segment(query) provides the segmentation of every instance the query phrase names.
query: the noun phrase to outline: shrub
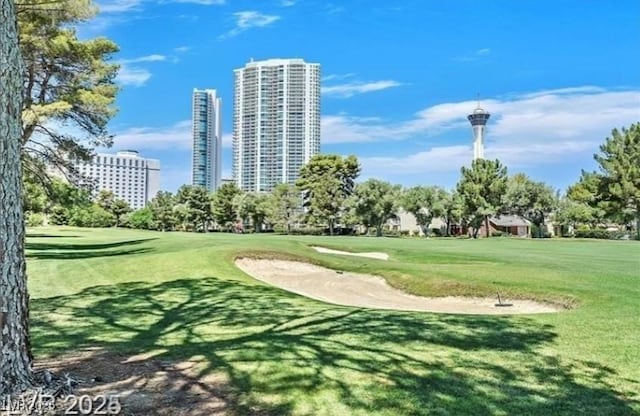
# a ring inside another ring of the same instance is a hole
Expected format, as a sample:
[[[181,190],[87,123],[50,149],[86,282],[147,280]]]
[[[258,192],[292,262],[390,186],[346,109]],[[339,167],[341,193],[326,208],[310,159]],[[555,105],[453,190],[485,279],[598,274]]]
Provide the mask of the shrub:
[[[27,227],[35,227],[42,226],[44,222],[44,215],[40,213],[34,213],[32,212],[27,214],[26,223]]]
[[[51,214],[49,220],[51,224],[56,225],[68,225],[69,219],[70,214],[68,210],[60,206],[57,206],[52,209]]]
[[[150,230],[154,229],[154,222],[153,213],[150,208],[146,207],[135,211],[128,215],[123,225],[136,229],[143,229]]]
[[[501,231],[496,230],[491,232],[491,237],[501,237],[505,235],[505,233]]]
[[[305,227],[303,228],[292,228],[291,233],[291,235],[312,235],[317,236],[325,234],[321,228],[309,227]]]
[[[115,220],[114,216],[96,204],[86,207],[81,208],[77,207],[71,210],[68,223],[69,225],[81,227],[100,227],[100,228],[112,226],[114,224]]]
[[[610,239],[613,233],[603,229],[586,229],[582,228],[575,231],[574,236],[577,238],[582,238],[603,239]]]

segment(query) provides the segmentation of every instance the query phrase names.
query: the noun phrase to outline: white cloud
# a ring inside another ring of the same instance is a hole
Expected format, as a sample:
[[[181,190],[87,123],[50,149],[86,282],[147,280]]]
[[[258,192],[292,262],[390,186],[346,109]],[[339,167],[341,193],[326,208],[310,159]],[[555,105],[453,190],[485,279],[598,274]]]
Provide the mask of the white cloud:
[[[460,145],[434,147],[428,150],[408,155],[392,157],[359,157],[363,167],[363,176],[370,177],[387,177],[391,174],[395,176],[410,175],[421,175],[459,172],[461,166],[468,166],[472,159],[472,146]],[[596,144],[591,142],[570,141],[559,143],[534,143],[516,146],[507,144],[488,146],[485,150],[485,157],[489,159],[498,159],[504,164],[513,169],[556,163],[587,154],[591,154]]]
[[[114,0],[108,1],[99,2],[98,5],[100,12],[105,13],[118,13],[127,12],[139,9],[139,5],[141,4],[142,0]]]
[[[395,157],[369,157],[359,158],[363,168],[363,174],[369,176],[386,176],[391,172],[397,175],[444,172],[449,172],[459,170],[461,166],[467,163],[471,151],[469,146],[452,146],[436,147],[429,150],[405,156]]]
[[[325,95],[340,98],[348,98],[358,94],[360,94],[377,91],[400,86],[404,84],[397,81],[391,80],[379,80],[381,81],[361,82],[352,82],[348,83],[322,87],[322,94]]]
[[[349,143],[366,142],[384,139],[391,132],[381,119],[376,117],[356,117],[343,114],[338,115],[326,115],[321,117],[321,142],[324,144]]]
[[[488,48],[484,48],[477,50],[475,53],[476,55],[481,56],[488,55],[490,53],[490,49]]]
[[[114,62],[120,64],[120,67],[118,75],[116,79],[120,84],[138,87],[145,85],[152,75],[149,70],[136,66],[132,66],[132,64],[147,62],[157,62],[166,61],[167,59],[166,55],[156,54],[152,54],[135,58],[121,59]]]
[[[227,2],[224,0],[171,0],[171,2],[178,3],[189,3],[203,5],[223,5]]]
[[[151,128],[153,127],[140,127],[130,128],[120,132],[115,132],[114,145],[121,148],[142,149],[190,149],[192,145],[191,128],[191,120],[184,120],[167,127]]]
[[[294,6],[297,2],[297,0],[280,0],[280,6],[283,7],[289,7]]]
[[[219,36],[219,39],[224,39],[236,36],[243,32],[252,28],[261,27],[266,27],[274,23],[280,19],[280,16],[263,14],[257,11],[241,11],[233,14],[236,20],[235,27],[231,30]]]
[[[552,143],[560,140],[603,140],[613,127],[625,126],[639,119],[640,90],[631,89],[607,90],[596,87],[575,87],[520,94],[511,94],[507,97],[484,100],[480,104],[492,114],[488,124],[488,142],[506,142],[524,143],[533,141],[538,142]],[[418,135],[429,138],[444,131],[470,128],[465,116],[478,104],[474,101],[465,101],[439,104],[427,108],[416,113],[413,118],[400,122],[390,122],[369,117],[354,117],[342,114],[331,116],[326,122],[334,138],[326,137],[329,142],[360,142],[365,141],[406,139]]]
[[[140,87],[144,85],[151,77],[151,73],[147,70],[142,68],[130,67],[126,65],[122,65],[119,70],[116,81],[122,85],[128,85],[136,87]]]
[[[609,134],[612,128],[626,126],[640,119],[640,90],[623,89],[619,90],[608,90],[598,87],[586,86],[539,91],[482,101],[482,106],[492,114],[487,127],[487,141],[485,153],[487,158],[498,158],[510,167],[538,166],[550,163],[557,163],[576,158],[588,157]],[[343,114],[324,117],[323,122],[323,143],[337,143],[399,140],[419,137],[428,139],[444,131],[457,132],[468,144],[463,145],[435,146],[428,150],[408,155],[361,158],[364,174],[370,175],[407,174],[443,172],[453,172],[471,160],[471,132],[466,116],[477,104],[472,101],[438,104],[416,113],[414,118],[403,122],[389,123],[377,118],[348,116]]]
[[[114,141],[114,145],[124,148],[143,149],[186,149],[190,150],[192,145],[192,125],[190,120],[182,120],[171,125],[160,127],[137,127],[131,128],[115,133]],[[222,144],[223,148],[230,148],[232,145],[232,133],[224,133],[222,139]]]
[[[119,63],[126,64],[130,63],[149,62],[153,62],[164,61],[168,58],[164,55],[156,54],[150,54],[152,55],[148,55],[135,58],[127,59],[122,59],[118,61]]]
[[[345,79],[350,78],[356,75],[355,73],[349,73],[345,74],[331,74],[324,77],[322,77],[321,81],[324,82],[332,80],[341,80]]]
[[[177,53],[185,53],[191,50],[192,48],[188,46],[182,46],[172,49]]]

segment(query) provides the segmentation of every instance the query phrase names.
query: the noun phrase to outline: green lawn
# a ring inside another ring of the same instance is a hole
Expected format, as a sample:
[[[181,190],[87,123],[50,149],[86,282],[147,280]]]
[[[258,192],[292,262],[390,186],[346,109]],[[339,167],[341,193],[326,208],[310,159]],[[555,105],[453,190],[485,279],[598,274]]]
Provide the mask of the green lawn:
[[[576,415],[627,415],[640,413],[640,242],[494,239],[487,240],[411,239],[167,233],[120,230],[99,230],[64,228],[31,229],[27,241],[29,283],[32,299],[32,343],[37,357],[53,356],[84,347],[100,347],[123,354],[153,353],[163,360],[202,359],[202,375],[218,375],[228,382],[239,413],[314,415]],[[391,284],[417,294],[507,294],[556,302],[572,307],[560,313],[496,317],[384,311],[333,306],[294,295],[253,280],[234,267],[234,256],[248,252],[256,254],[275,252],[336,268],[384,275]],[[355,251],[384,251],[391,255],[390,261],[318,254],[307,246],[315,244]]]

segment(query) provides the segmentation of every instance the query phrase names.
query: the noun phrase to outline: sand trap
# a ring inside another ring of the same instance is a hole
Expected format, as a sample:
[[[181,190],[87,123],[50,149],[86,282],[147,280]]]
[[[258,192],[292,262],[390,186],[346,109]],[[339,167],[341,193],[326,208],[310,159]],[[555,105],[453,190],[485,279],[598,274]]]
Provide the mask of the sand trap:
[[[376,259],[383,260],[389,260],[389,255],[385,253],[379,252],[368,252],[360,253],[348,252],[326,248],[322,247],[314,246],[310,247],[321,253],[328,254],[335,254],[342,255],[363,257]]]
[[[375,276],[353,273],[339,272],[303,262],[243,258],[235,260],[237,267],[256,279],[300,295],[333,304],[360,307],[412,311],[421,311],[462,314],[521,314],[557,312],[560,308],[532,301],[522,300],[503,299],[503,303],[513,303],[512,307],[495,307],[496,299],[486,298],[445,297],[431,298],[409,295],[388,285],[384,279]]]

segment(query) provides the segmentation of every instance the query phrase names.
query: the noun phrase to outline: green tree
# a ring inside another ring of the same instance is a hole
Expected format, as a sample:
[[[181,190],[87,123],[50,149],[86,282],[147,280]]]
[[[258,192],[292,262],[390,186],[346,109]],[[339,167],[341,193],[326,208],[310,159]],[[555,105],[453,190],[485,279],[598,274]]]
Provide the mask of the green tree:
[[[0,289],[0,349],[2,356],[0,360],[0,395],[23,390],[33,385],[32,360],[29,336],[29,297],[27,287],[26,265],[24,249],[25,227],[23,206],[22,173],[20,160],[21,150],[21,112],[23,101],[21,74],[24,68],[19,47],[17,22],[15,4],[13,0],[0,0]]]
[[[177,202],[184,205],[186,207],[187,219],[193,227],[193,232],[197,231],[198,227],[201,227],[204,233],[208,231],[208,224],[212,217],[212,199],[206,188],[198,186],[183,185],[178,191],[176,197]]]
[[[109,190],[100,190],[96,198],[95,202],[102,208],[107,211],[111,211],[114,204],[116,200],[116,198],[113,192]]]
[[[113,226],[116,220],[113,214],[99,205],[95,203],[88,206],[76,206],[69,210],[68,224],[72,226],[83,227],[93,227],[104,228]]]
[[[566,197],[563,197],[558,199],[555,210],[554,217],[555,222],[559,225],[572,227],[574,230],[580,224],[593,224],[593,214],[594,210],[588,205],[584,203],[578,202]]]
[[[127,223],[129,227],[136,229],[142,229],[151,230],[155,228],[155,224],[157,223],[154,218],[153,210],[149,207],[147,207],[134,211],[129,215]]]
[[[635,217],[637,238],[640,239],[640,123],[636,123],[627,128],[613,130],[610,137],[600,147],[599,152],[593,156],[598,163],[601,171],[599,187],[601,198],[609,203],[608,210],[610,215],[619,212],[629,211]]]
[[[21,71],[24,88],[24,100],[22,110],[22,156],[24,169],[39,179],[48,180],[46,166],[53,166],[70,178],[76,180],[72,166],[74,159],[89,160],[95,146],[109,147],[113,141],[107,130],[107,122],[117,113],[114,104],[118,88],[115,83],[118,65],[107,62],[118,49],[115,43],[102,37],[86,40],[78,40],[74,25],[90,20],[98,12],[93,2],[85,0],[61,0],[34,5],[29,3],[19,15],[18,20],[22,59],[26,62]]]
[[[464,204],[461,196],[455,191],[451,193],[447,193],[444,202],[444,212],[443,217],[445,218],[446,226],[446,230],[445,232],[448,237],[451,233],[451,229],[453,223],[459,223],[463,220],[464,214]]]
[[[474,237],[477,237],[480,226],[484,223],[485,229],[486,237],[490,237],[489,226],[489,218],[501,212],[502,208],[502,198],[506,191],[507,183],[507,169],[497,160],[478,159],[473,161],[470,168],[462,167],[461,171],[462,177],[457,186],[457,191],[460,195],[463,201],[464,207],[464,215],[470,219],[470,224],[474,229]]]
[[[366,181],[356,185],[353,197],[353,207],[354,213],[367,230],[370,227],[376,227],[376,236],[381,237],[384,223],[395,215],[399,207],[399,198],[402,190],[401,186],[382,181],[375,179],[369,179]]]
[[[401,196],[400,201],[401,206],[408,212],[412,214],[416,218],[416,222],[421,228],[425,237],[429,237],[429,226],[434,217],[444,217],[446,210],[447,194],[445,190],[435,186],[415,186],[404,191]]]
[[[604,221],[607,211],[607,202],[602,200],[600,193],[601,177],[597,172],[590,172],[582,170],[581,175],[577,183],[568,187],[566,194],[567,198],[574,203],[572,208],[576,213],[581,212],[577,218],[581,218],[580,224],[588,224],[592,227],[596,227]],[[581,205],[579,208],[576,204]]]
[[[542,227],[545,223],[545,219],[554,211],[556,200],[553,189],[542,182],[536,182],[532,180],[523,173],[519,173],[509,178],[503,201],[506,210],[511,213],[525,218],[535,225],[538,232],[537,237],[542,237]]]
[[[274,224],[281,227],[289,234],[293,225],[298,221],[299,216],[302,205],[302,201],[299,190],[292,184],[283,184],[276,185],[272,192],[271,219]]]
[[[159,191],[157,195],[150,201],[150,208],[153,214],[153,217],[158,229],[165,231],[172,229],[176,222],[177,221],[175,211],[174,212],[175,199],[171,192]]]
[[[243,221],[244,222],[250,220],[256,233],[260,232],[265,221],[271,210],[271,203],[272,201],[269,195],[258,193],[242,193],[236,195],[233,200],[234,210]]]
[[[338,155],[324,155],[315,155],[300,171],[300,176],[296,184],[303,194],[304,207],[306,208],[306,216],[308,221],[312,221],[329,225],[329,235],[333,235],[335,226],[345,211],[345,202],[353,192],[356,179],[360,172],[360,166],[355,156],[342,157]]]
[[[237,219],[238,215],[235,209],[233,202],[237,195],[242,194],[242,191],[233,183],[226,183],[218,188],[213,198],[212,206],[214,219],[220,227],[230,230],[234,223]]]
[[[132,211],[131,207],[129,205],[125,200],[121,199],[115,199],[109,211],[115,218],[115,227],[118,227],[120,225],[121,219],[123,216]]]
[[[47,194],[42,186],[27,175],[25,175],[23,183],[23,193],[24,209],[26,212],[37,213],[43,213],[46,211],[48,200]]]

